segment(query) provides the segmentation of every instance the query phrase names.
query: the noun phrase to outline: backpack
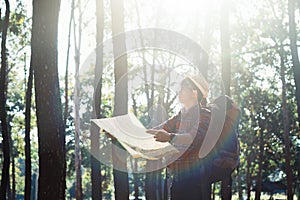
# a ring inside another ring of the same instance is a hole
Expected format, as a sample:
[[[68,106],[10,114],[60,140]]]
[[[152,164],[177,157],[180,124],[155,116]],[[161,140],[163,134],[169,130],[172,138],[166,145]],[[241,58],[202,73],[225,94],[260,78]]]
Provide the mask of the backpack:
[[[207,134],[200,149],[199,154],[199,158],[203,158],[211,154],[213,158],[213,164],[218,167],[223,168],[228,168],[235,169],[239,164],[239,158],[240,148],[238,136],[238,125],[241,115],[241,111],[239,107],[230,97],[226,95],[222,95],[209,104],[208,107],[211,111],[211,121],[210,126],[206,134]]]

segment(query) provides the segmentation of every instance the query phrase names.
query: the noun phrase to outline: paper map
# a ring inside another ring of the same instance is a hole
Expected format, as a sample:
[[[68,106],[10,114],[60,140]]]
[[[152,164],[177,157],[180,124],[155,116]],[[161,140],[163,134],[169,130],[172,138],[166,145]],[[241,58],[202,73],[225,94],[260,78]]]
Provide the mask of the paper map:
[[[151,160],[155,160],[175,153],[180,153],[177,149],[168,142],[161,142],[155,141],[152,134],[146,133],[146,129],[136,117],[133,113],[128,113],[128,114],[110,118],[96,119],[90,120],[95,123],[99,128],[104,130],[110,134],[118,140],[123,147],[127,150],[129,154],[135,158],[143,157],[143,158]]]

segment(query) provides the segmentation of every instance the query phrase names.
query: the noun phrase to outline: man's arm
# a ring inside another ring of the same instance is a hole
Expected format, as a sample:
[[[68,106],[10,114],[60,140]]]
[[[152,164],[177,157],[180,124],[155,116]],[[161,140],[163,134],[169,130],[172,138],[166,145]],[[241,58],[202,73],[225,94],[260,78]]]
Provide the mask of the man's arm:
[[[147,133],[153,134],[156,141],[163,142],[169,142],[179,144],[191,144],[192,140],[193,142],[193,137],[191,133],[185,133],[179,134],[167,132],[166,130],[162,129],[157,130],[155,129],[149,129],[148,128]]]
[[[160,130],[154,129],[149,129],[148,128],[147,133],[153,134],[156,141],[165,142],[169,142],[177,144],[187,145],[191,144],[194,140],[197,135],[197,143],[203,144],[202,143],[209,125],[210,117],[210,113],[207,111],[202,111],[199,117],[199,121],[196,121],[190,130],[189,132],[183,133],[178,134],[173,132],[169,132],[164,129],[158,129]]]

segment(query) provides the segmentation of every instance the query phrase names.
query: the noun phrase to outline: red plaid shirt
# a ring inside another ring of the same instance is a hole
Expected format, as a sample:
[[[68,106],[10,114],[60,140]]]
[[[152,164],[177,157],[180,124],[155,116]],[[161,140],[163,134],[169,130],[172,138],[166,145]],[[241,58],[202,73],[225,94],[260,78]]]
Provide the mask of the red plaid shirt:
[[[167,166],[173,170],[182,170],[187,168],[199,159],[198,154],[208,128],[211,116],[210,111],[203,107],[201,107],[197,104],[186,111],[182,110],[176,115],[165,122],[156,128],[163,128],[164,130],[178,134],[189,133],[193,138],[193,142],[188,145],[173,144],[176,148],[182,152],[182,155],[174,162]]]

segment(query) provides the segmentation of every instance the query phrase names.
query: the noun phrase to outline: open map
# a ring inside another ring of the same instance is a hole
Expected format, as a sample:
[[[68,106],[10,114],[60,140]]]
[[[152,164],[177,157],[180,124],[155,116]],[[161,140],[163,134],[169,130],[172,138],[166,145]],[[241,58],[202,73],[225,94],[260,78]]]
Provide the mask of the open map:
[[[180,153],[177,149],[168,142],[161,142],[155,141],[152,134],[146,133],[146,129],[136,117],[133,113],[128,113],[128,114],[110,118],[96,119],[92,119],[91,121],[96,124],[99,128],[104,130],[117,139],[124,148],[135,158],[143,157],[150,160],[154,160],[176,153]]]

